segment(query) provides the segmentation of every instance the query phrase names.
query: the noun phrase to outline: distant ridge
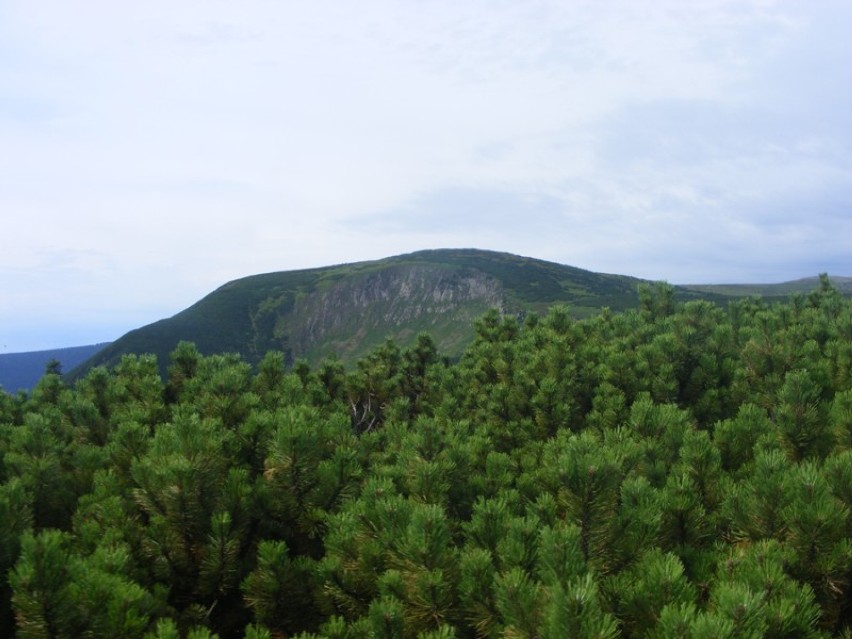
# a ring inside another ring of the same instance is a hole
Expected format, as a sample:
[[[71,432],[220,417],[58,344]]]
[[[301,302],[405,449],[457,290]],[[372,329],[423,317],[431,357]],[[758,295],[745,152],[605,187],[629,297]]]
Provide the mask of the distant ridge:
[[[818,275],[775,284],[704,284],[698,285],[688,284],[681,287],[692,291],[712,293],[722,295],[736,297],[756,296],[765,297],[786,296],[796,293],[807,292],[819,287],[820,282]],[[830,276],[830,283],[845,295],[852,295],[852,277],[840,276]]]
[[[98,352],[110,344],[108,342],[98,344],[28,352],[0,354],[0,388],[10,393],[15,393],[20,390],[29,390],[33,388],[44,373],[46,365],[52,360],[57,360],[60,364],[63,371],[70,371],[92,357]]]
[[[472,249],[435,249],[376,260],[309,269],[260,274],[228,282],[177,315],[131,331],[98,352],[71,375],[78,376],[95,365],[115,366],[124,354],[155,354],[164,373],[174,347],[182,340],[194,342],[202,354],[235,352],[254,365],[270,350],[284,351],[288,364],[302,357],[314,365],[330,355],[350,364],[389,338],[407,346],[421,330],[429,332],[443,355],[458,356],[473,337],[473,321],[494,307],[504,314],[521,317],[534,312],[542,313],[555,304],[567,305],[574,317],[586,317],[605,307],[619,311],[634,307],[639,303],[638,286],[647,280],[621,275],[602,274],[552,262],[505,253]],[[785,296],[792,290],[811,291],[819,281],[815,278],[790,284],[749,287],[745,285],[675,286],[675,295],[678,300],[703,299],[721,303],[743,295]]]

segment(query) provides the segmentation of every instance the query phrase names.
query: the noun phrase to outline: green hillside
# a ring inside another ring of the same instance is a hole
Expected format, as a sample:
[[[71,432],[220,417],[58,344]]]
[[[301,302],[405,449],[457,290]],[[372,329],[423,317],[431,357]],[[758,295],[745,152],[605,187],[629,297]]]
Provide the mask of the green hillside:
[[[371,261],[312,269],[262,274],[231,281],[176,315],[130,332],[94,357],[86,366],[116,364],[125,353],[154,353],[162,362],[181,340],[193,341],[201,353],[234,352],[255,363],[269,350],[282,350],[290,361],[303,357],[314,363],[332,353],[349,363],[391,337],[406,344],[420,331],[429,330],[444,353],[457,356],[472,337],[472,320],[495,306],[504,313],[521,315],[534,311],[543,311],[555,303],[567,303],[579,317],[605,306],[620,310],[637,304],[637,278],[599,274],[559,264],[501,253],[473,250],[433,250]]]
[[[256,364],[268,350],[283,351],[289,364],[302,357],[314,365],[330,355],[350,364],[390,338],[405,346],[421,331],[429,332],[443,354],[456,358],[473,337],[472,321],[493,307],[505,315],[522,317],[533,312],[542,314],[555,304],[566,305],[577,319],[589,316],[606,307],[618,312],[638,305],[638,287],[644,280],[621,275],[601,274],[561,264],[503,253],[471,249],[426,250],[380,260],[250,276],[227,283],[177,315],[130,332],[88,361],[74,376],[96,365],[114,365],[127,353],[153,353],[162,364],[180,341],[192,341],[202,354],[229,352],[240,354],[248,363]],[[751,288],[738,285],[726,287],[673,287],[677,300],[705,299],[717,302],[756,292]],[[803,280],[788,289],[811,290],[814,282]]]

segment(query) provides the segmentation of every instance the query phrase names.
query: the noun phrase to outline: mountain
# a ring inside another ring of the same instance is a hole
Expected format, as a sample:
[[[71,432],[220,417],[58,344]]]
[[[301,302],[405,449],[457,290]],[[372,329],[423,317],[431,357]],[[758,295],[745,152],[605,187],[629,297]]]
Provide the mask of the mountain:
[[[202,354],[237,352],[247,361],[255,364],[268,350],[283,350],[289,362],[302,357],[314,365],[330,354],[350,363],[390,338],[405,346],[421,331],[429,331],[444,355],[458,356],[473,336],[473,321],[491,308],[517,316],[544,311],[553,304],[566,304],[577,317],[587,316],[606,306],[618,312],[638,304],[638,287],[643,280],[627,276],[597,273],[565,265],[510,254],[472,249],[426,250],[379,260],[310,269],[262,274],[231,281],[173,317],[133,330],[94,355],[76,374],[96,365],[114,365],[126,353],[154,353],[164,368],[171,352],[181,340],[194,342]],[[683,300],[702,298],[724,303],[732,292],[675,287],[676,298]]]
[[[48,363],[54,360],[59,362],[63,370],[70,371],[84,362],[106,347],[108,343],[48,350],[17,353],[0,354],[0,389],[13,393],[19,390],[29,390],[35,385],[44,373]]]
[[[589,315],[604,306],[620,311],[638,303],[637,286],[642,280],[626,276],[601,274],[551,262],[502,253],[469,249],[423,251],[379,260],[312,269],[262,274],[231,281],[180,313],[126,334],[87,362],[86,367],[115,364],[124,353],[154,353],[163,364],[180,340],[193,341],[202,353],[237,352],[250,362],[256,362],[270,349],[285,351],[289,361],[303,357],[313,364],[332,354],[349,363],[390,337],[405,345],[420,331],[429,331],[445,355],[458,355],[473,336],[472,321],[494,306],[504,313],[521,315],[561,303],[568,304],[578,316]],[[706,294],[683,292],[693,297]]]

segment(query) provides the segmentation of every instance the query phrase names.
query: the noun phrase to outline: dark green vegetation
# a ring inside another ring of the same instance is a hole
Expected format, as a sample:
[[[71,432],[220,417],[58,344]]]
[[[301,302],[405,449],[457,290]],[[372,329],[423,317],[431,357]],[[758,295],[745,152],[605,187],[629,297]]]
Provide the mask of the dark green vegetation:
[[[564,306],[520,320],[491,311],[473,323],[473,340],[455,364],[439,356],[433,339],[421,333],[407,349],[388,341],[346,370],[337,360],[287,367],[282,352],[266,353],[255,370],[236,354],[204,356],[190,343],[179,344],[170,357],[166,382],[153,355],[125,355],[113,370],[97,366],[73,385],[48,372],[30,395],[0,395],[0,637],[172,637],[429,638],[663,638],[850,637],[852,624],[852,305],[824,277],[816,290],[783,303],[744,299],[724,308],[705,301],[677,302],[669,285],[643,286],[637,308],[574,320]]]
[[[179,314],[128,333],[93,358],[81,372],[94,365],[116,365],[124,354],[154,353],[162,364],[180,341],[192,341],[202,354],[238,352],[245,361],[256,365],[268,350],[281,350],[289,364],[302,357],[314,366],[331,354],[350,365],[389,338],[406,345],[421,331],[428,331],[444,354],[456,358],[473,339],[473,321],[491,308],[498,308],[506,315],[523,316],[531,312],[543,312],[556,303],[569,305],[574,317],[586,317],[606,307],[616,311],[637,306],[637,278],[600,274],[554,263],[511,255],[471,249],[426,251],[375,261],[306,270],[263,274],[230,282]],[[677,289],[677,299],[726,299],[714,293]]]

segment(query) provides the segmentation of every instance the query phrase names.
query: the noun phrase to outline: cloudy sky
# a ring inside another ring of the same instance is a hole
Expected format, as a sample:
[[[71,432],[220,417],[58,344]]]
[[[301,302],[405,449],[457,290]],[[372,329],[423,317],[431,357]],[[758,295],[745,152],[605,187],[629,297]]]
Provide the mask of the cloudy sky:
[[[245,275],[379,258],[425,248],[472,247],[501,250],[595,270],[684,283],[781,281],[824,272],[852,276],[852,3],[847,0],[558,0],[145,0],[1,0],[0,13],[0,354],[112,340],[133,328],[176,313],[225,282]]]

